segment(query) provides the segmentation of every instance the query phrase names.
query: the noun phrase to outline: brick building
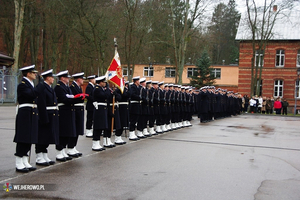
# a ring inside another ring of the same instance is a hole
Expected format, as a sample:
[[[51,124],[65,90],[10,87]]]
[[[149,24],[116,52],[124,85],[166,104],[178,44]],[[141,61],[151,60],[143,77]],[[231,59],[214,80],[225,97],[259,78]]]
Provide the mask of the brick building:
[[[283,16],[285,17],[279,17],[275,22],[271,38],[268,42],[265,50],[264,59],[262,60],[261,54],[256,50],[255,63],[258,58],[258,63],[263,63],[258,66],[262,66],[262,79],[260,85],[262,96],[271,97],[271,96],[276,97],[286,98],[290,105],[289,111],[292,111],[294,106],[295,98],[295,90],[296,92],[296,98],[300,100],[299,85],[297,71],[300,67],[300,26],[298,20],[300,16],[299,12],[290,11]],[[243,94],[250,94],[251,88],[251,70],[252,48],[252,43],[250,30],[245,22],[244,24],[241,18],[241,20],[236,37],[236,38],[240,43],[239,69],[238,86],[238,91]],[[300,105],[296,107],[299,109]]]

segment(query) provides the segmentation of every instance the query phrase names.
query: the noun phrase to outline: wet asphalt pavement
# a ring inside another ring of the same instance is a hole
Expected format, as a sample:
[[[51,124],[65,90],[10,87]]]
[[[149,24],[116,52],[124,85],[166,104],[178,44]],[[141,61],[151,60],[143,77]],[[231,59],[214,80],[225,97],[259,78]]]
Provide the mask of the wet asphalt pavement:
[[[0,193],[0,199],[101,199],[142,199],[162,199],[231,200],[300,200],[300,118],[292,117],[257,115],[247,114],[200,124],[196,116],[192,122],[193,126],[169,132],[135,142],[129,141],[125,138],[128,143],[102,152],[95,152],[91,150],[92,140],[83,136],[79,139],[77,149],[82,152],[83,156],[64,163],[56,162],[54,166],[44,167],[37,166],[38,170],[25,174],[15,172],[15,143],[12,142],[14,134],[15,116],[15,106],[0,106],[0,182],[4,187],[7,182],[12,185],[23,184],[40,184],[50,187],[45,191],[21,191],[11,190],[7,192],[3,189]],[[56,151],[52,144],[49,148],[49,158],[55,159]],[[31,155],[31,164],[35,166],[34,144]]]

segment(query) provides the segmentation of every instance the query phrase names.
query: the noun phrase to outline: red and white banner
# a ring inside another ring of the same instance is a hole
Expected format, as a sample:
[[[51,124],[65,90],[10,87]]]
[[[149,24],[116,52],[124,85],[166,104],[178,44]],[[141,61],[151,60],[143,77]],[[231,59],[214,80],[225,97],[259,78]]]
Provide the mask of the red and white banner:
[[[121,65],[120,58],[118,53],[116,49],[115,54],[115,55],[107,71],[105,76],[107,77],[107,81],[112,83],[121,90],[122,94],[123,93],[124,87],[124,82]]]

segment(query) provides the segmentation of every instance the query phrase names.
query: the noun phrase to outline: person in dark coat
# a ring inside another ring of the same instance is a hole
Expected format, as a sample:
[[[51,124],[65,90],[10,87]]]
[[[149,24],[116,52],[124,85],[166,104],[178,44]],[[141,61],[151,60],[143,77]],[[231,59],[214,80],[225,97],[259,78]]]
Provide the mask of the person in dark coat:
[[[130,95],[129,84],[128,80],[125,84],[124,88],[123,93],[119,94],[121,95],[121,99],[118,102],[119,107],[119,111],[121,127],[119,130],[116,130],[115,139],[115,144],[122,145],[127,143],[121,137],[124,130],[129,128],[129,105]]]
[[[121,129],[121,125],[119,111],[118,103],[117,102],[121,100],[121,91],[115,87],[113,83],[109,82],[109,87],[107,88],[108,92],[107,107],[107,113],[108,113],[107,117],[108,125],[108,129],[104,130],[104,134],[103,141],[104,139],[103,146],[109,148],[115,147],[115,143],[114,145],[111,141],[111,136],[114,129],[117,131]],[[112,126],[112,119],[114,120],[113,127]]]
[[[138,140],[140,139],[136,136],[135,131],[137,127],[136,128],[136,123],[137,123],[139,118],[141,115],[141,102],[142,98],[141,95],[140,82],[139,83],[140,78],[138,75],[137,77],[133,77],[133,83],[130,87],[131,92],[130,109],[129,108],[130,115],[130,119],[129,136],[129,140]]]
[[[82,97],[77,99],[79,102],[74,104],[75,112],[75,117],[76,133],[76,137],[71,137],[68,143],[68,147],[67,154],[72,157],[77,157],[82,156],[82,152],[81,154],[76,148],[78,140],[79,135],[84,135],[84,102],[85,96],[83,93],[82,89],[84,72],[80,72],[82,73],[73,74],[72,76],[74,79],[70,87],[71,90],[73,95],[77,95],[77,96],[81,95]]]
[[[110,91],[105,87],[106,85],[106,77],[104,76],[100,76],[95,79],[96,83],[96,85],[93,92],[94,101],[93,106],[94,104],[93,129],[93,135],[92,150],[95,151],[99,151],[106,150],[100,144],[100,139],[101,133],[108,129],[108,120],[107,115],[108,117],[107,104],[108,100]]]
[[[208,122],[208,116],[209,106],[209,102],[208,93],[206,87],[204,87],[200,89],[202,90],[201,91],[199,95],[199,108],[200,122],[204,123]]]
[[[146,79],[145,78],[141,78],[139,82],[140,82],[139,90],[140,92],[141,102],[140,107],[141,111],[140,115],[138,119],[137,130],[137,134],[136,134],[138,138],[145,138],[150,135],[147,130],[147,118],[149,114],[149,107],[148,105],[149,101],[147,93],[146,83]]]
[[[59,144],[55,146],[57,151],[56,160],[63,162],[67,160],[71,160],[73,158],[67,155],[66,148],[68,144],[71,139],[72,141],[74,137],[77,137],[75,121],[75,109],[74,104],[83,102],[81,98],[75,98],[71,90],[68,85],[70,77],[67,70],[60,72],[56,76],[60,79],[54,89],[56,95],[59,108]]]
[[[170,84],[165,84],[164,91],[165,89],[166,102],[165,104],[167,108],[166,111],[167,115],[166,113],[165,123],[164,123],[165,125],[165,129],[166,127],[167,131],[171,131],[172,130],[171,125],[171,95]]]
[[[148,90],[149,106],[149,113],[148,117],[149,125],[149,133],[152,135],[157,135],[156,131],[154,129],[155,118],[154,107],[154,103],[153,103],[155,91],[154,87],[152,85],[152,80],[148,80],[150,81],[146,81],[147,88]]]
[[[37,169],[29,164],[29,153],[31,149],[31,144],[36,144],[38,141],[38,112],[36,102],[38,92],[34,86],[33,80],[37,79],[36,78],[37,71],[34,69],[35,65],[31,65],[20,69],[22,73],[23,77],[20,84],[17,87],[17,100],[19,104],[17,109],[18,111],[16,117],[16,124],[14,140],[13,140],[16,144],[16,151],[14,155],[16,156],[16,171],[21,172],[28,172]]]
[[[180,119],[179,115],[180,113],[179,100],[180,96],[179,87],[180,86],[176,85],[174,87],[174,118],[175,128],[178,129],[182,126],[179,125]]]
[[[169,88],[170,94],[169,93],[170,109],[170,119],[171,123],[170,125],[171,129],[175,130],[176,128],[176,124],[175,126],[176,121],[175,118],[176,120],[175,115],[175,95],[174,84],[169,84]]]
[[[93,114],[94,108],[93,103],[94,101],[93,96],[93,92],[95,85],[95,78],[98,76],[94,75],[92,75],[87,77],[87,78],[89,81],[89,82],[86,88],[85,93],[89,95],[89,96],[85,97],[87,98],[86,108],[87,112],[86,117],[86,137],[91,138],[92,138],[93,134],[92,126],[93,124]]]
[[[161,121],[160,108],[160,94],[158,85],[158,81],[152,81],[153,90],[152,93],[152,98],[153,106],[154,116],[156,123],[156,127],[155,131],[157,134],[162,133],[160,122]]]
[[[157,120],[157,124],[161,127],[162,132],[167,132],[168,130],[166,128],[167,109],[166,102],[166,91],[164,89],[164,81],[163,81],[159,83],[158,84],[159,88],[160,104],[160,117],[158,121]]]
[[[51,69],[41,74],[45,82],[40,82],[36,87],[39,92],[37,104],[39,114],[38,129],[38,142],[35,146],[36,158],[36,164],[44,166],[53,165],[55,161],[50,160],[48,156],[48,152],[47,148],[48,148],[50,144],[54,144],[59,145],[59,118],[58,113],[57,98],[53,88],[50,86],[54,83],[53,70]]]

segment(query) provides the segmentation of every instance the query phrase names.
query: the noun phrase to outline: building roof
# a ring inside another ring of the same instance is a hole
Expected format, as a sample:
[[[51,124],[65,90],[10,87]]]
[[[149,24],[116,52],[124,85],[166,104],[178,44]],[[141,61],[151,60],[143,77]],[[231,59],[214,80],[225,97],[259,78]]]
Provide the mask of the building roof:
[[[272,34],[269,40],[300,40],[300,20],[299,22],[300,16],[300,11],[296,10],[291,10],[283,12],[282,12],[277,15],[273,29]],[[235,40],[252,40],[252,36],[248,21],[247,20],[247,13],[246,13],[242,15],[236,36]],[[259,34],[260,36],[260,29],[258,29],[256,39],[260,39]],[[262,19],[262,14],[261,14],[257,16],[259,17],[258,18]]]
[[[13,65],[15,59],[11,57],[1,54],[0,55],[0,66],[9,66]]]

